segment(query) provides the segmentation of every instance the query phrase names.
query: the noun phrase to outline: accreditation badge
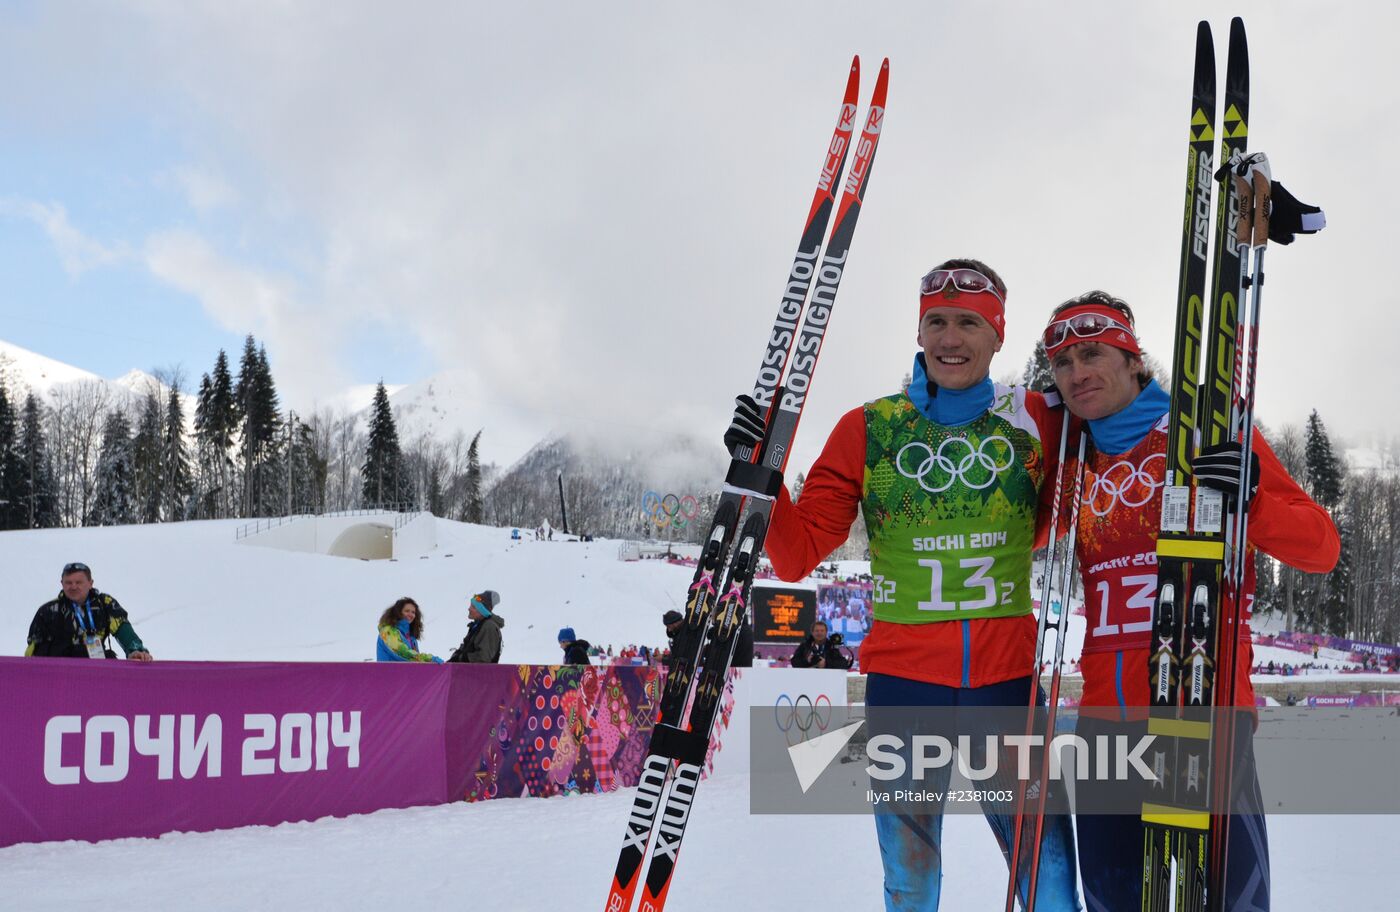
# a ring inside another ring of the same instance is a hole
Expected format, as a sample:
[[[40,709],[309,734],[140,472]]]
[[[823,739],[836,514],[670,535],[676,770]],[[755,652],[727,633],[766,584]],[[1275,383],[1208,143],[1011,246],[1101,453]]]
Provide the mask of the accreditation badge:
[[[85,634],[84,639],[89,658],[100,659],[105,659],[106,655],[101,638],[95,634]]]

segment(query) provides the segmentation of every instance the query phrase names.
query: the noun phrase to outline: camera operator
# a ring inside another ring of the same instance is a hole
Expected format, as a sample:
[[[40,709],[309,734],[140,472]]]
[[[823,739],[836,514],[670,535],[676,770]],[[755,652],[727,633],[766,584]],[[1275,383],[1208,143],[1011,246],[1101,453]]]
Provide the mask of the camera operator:
[[[852,661],[841,651],[842,638],[840,634],[829,637],[827,625],[824,621],[817,620],[813,625],[808,635],[795,651],[791,661],[792,667],[815,668],[848,669]]]

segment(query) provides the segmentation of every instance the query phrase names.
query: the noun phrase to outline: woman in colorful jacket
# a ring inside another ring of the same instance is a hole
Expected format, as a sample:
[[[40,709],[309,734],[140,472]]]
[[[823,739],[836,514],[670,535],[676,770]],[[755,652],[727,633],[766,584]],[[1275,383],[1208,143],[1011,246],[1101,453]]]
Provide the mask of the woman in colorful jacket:
[[[1145,369],[1129,305],[1102,291],[1091,291],[1057,307],[1042,338],[1057,387],[1071,415],[1084,420],[1092,447],[1086,460],[1076,546],[1085,596],[1087,628],[1081,664],[1083,687],[1078,734],[1092,744],[1096,735],[1145,730],[1153,613],[1157,590],[1157,548],[1166,462],[1169,396]],[[1258,458],[1244,502],[1249,514],[1244,621],[1237,633],[1235,706],[1253,708],[1256,702],[1249,677],[1253,656],[1247,617],[1255,586],[1254,547],[1293,567],[1315,574],[1331,570],[1337,561],[1341,542],[1331,518],[1289,475],[1258,430],[1253,431],[1252,449]],[[1076,814],[1080,867],[1086,902],[1091,910],[1141,908],[1144,839],[1141,818],[1128,807],[1113,812]],[[1252,719],[1236,728],[1235,807],[1247,812],[1231,816],[1224,909],[1268,910],[1269,904],[1267,839],[1252,751]],[[1236,500],[1243,454],[1239,443],[1227,443],[1205,449],[1192,465],[1197,482]],[[1134,785],[1081,782],[1077,811],[1092,797],[1111,804],[1115,793],[1129,805],[1142,791]],[[1066,498],[1077,459],[1066,465]]]
[[[859,510],[864,514],[872,560],[874,623],[860,647],[871,731],[889,732],[908,744],[911,725],[977,725],[979,706],[1026,707],[1031,694],[1036,624],[1031,612],[1030,571],[1046,479],[1053,476],[1061,415],[1041,394],[992,382],[988,366],[1003,344],[1006,288],[999,276],[979,260],[956,259],[943,262],[921,279],[913,378],[907,389],[852,409],[838,421],[795,502],[786,489],[779,490],[765,546],[777,576],[800,581],[846,540]],[[936,910],[940,899],[942,806],[931,803],[916,810],[874,814],[884,874],[884,908]],[[1079,909],[1069,818],[1058,815],[1046,830],[1035,907],[1044,912]],[[754,400],[742,396],[725,444],[754,444],[764,431]],[[984,803],[982,808],[1005,852],[1012,837],[1010,809]],[[914,786],[943,792],[944,766]],[[1027,869],[1023,863],[1018,879],[1023,904]]]
[[[379,620],[376,661],[393,662],[408,661],[442,663],[442,659],[430,654],[417,651],[424,626],[423,614],[415,601],[407,597],[399,599],[383,612]]]

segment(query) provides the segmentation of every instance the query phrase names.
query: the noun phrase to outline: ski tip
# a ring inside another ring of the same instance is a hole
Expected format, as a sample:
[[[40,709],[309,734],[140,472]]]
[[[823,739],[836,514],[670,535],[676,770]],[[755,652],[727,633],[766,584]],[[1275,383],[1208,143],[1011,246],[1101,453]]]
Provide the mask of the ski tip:
[[[1239,54],[1247,59],[1247,39],[1242,18],[1236,17],[1231,21],[1230,38],[1230,48],[1232,54]]]
[[[860,59],[859,54],[853,55],[850,69],[852,74],[858,74],[860,67]]]
[[[890,66],[888,57],[883,62],[876,82],[876,86],[872,98],[872,105],[880,108],[884,108],[888,83]]]

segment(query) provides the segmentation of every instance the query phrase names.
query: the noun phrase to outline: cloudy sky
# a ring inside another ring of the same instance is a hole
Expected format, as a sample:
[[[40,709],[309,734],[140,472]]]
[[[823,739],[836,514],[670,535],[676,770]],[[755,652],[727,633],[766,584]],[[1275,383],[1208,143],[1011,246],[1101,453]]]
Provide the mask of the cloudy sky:
[[[841,411],[894,389],[913,356],[918,276],[945,256],[976,255],[1000,270],[1010,286],[1007,341],[992,374],[1018,374],[1052,305],[1087,288],[1104,287],[1134,304],[1148,349],[1169,361],[1192,47],[1197,19],[1211,16],[1222,61],[1229,23],[1219,4],[1167,3],[551,3],[147,2],[7,3],[0,25],[0,338],[108,376],[180,363],[193,380],[250,331],[265,343],[286,403],[303,410],[361,382],[410,383],[451,367],[465,371],[475,391],[488,458],[508,462],[547,430],[574,426],[607,438],[680,428],[717,439],[733,395],[750,387],[828,138],[851,54],[863,55],[865,99],[883,56],[891,58],[889,108],[869,192],[792,466],[805,469]],[[1397,187],[1387,170],[1400,156],[1395,4],[1235,3],[1249,27],[1253,78],[1250,148],[1270,153],[1278,179],[1328,211],[1329,230],[1269,255],[1258,413],[1270,425],[1302,421],[1312,409],[1356,444],[1395,434],[1400,311],[1391,288]]]

